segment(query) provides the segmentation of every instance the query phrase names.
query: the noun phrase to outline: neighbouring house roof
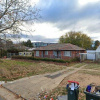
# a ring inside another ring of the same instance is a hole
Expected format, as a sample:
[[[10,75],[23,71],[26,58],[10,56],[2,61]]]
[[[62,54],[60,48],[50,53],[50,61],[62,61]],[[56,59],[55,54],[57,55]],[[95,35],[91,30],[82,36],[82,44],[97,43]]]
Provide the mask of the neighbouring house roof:
[[[86,50],[82,48],[72,44],[68,43],[64,44],[66,43],[56,43],[58,44],[53,44],[43,47],[41,47],[34,50]]]
[[[98,49],[97,47],[96,52],[100,52],[100,46],[98,46]]]
[[[32,51],[33,51],[37,48],[30,48],[27,50]]]
[[[14,44],[14,47],[17,49],[23,49],[26,50],[24,49],[28,50],[30,48],[28,47],[27,47],[19,43],[20,44]]]

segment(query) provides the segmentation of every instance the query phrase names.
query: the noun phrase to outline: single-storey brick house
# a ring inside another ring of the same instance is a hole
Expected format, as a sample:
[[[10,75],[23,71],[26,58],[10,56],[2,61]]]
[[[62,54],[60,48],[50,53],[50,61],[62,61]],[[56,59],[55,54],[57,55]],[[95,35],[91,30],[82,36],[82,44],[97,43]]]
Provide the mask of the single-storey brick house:
[[[69,43],[65,44],[64,42],[64,44],[58,43],[57,44],[53,44],[43,47],[38,48],[34,50],[34,57],[41,58],[51,58],[64,59],[64,60],[73,58],[81,56],[78,54],[80,53],[85,53],[86,51],[86,50],[75,45]]]

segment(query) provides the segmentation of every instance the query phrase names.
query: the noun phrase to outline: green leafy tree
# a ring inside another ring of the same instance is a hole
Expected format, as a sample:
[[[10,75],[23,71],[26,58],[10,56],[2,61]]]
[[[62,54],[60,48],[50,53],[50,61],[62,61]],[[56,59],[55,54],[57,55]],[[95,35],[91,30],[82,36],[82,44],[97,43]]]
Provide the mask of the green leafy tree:
[[[94,49],[98,49],[97,48],[100,44],[100,43],[97,39],[94,44]]]
[[[84,34],[81,32],[80,32],[71,31],[67,33],[59,38],[59,43],[70,43],[78,46],[83,48],[87,49],[91,48],[92,43],[92,39],[88,36],[85,34]]]
[[[31,41],[32,40],[27,40],[27,42],[24,42],[23,40],[22,44],[28,47],[33,47],[33,45]]]
[[[13,47],[9,49],[6,51],[9,53],[17,53],[21,50],[19,50]]]

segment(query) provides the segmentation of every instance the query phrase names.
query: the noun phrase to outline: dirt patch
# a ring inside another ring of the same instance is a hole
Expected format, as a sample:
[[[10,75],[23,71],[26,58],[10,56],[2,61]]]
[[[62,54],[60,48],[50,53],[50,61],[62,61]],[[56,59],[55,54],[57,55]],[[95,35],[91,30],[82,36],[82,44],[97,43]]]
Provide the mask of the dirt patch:
[[[80,73],[76,72],[78,73],[75,73],[65,78],[60,84],[60,86],[66,86],[66,85],[68,82],[68,80],[72,80],[77,81],[80,83],[80,87],[85,88],[88,84],[93,83],[97,85],[100,85],[100,76],[96,76],[87,74]]]

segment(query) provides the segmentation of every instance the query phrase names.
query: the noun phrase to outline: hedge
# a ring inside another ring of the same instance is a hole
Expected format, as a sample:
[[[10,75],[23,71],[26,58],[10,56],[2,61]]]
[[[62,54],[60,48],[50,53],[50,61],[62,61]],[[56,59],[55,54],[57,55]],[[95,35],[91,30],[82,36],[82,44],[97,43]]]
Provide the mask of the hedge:
[[[12,56],[12,58],[17,59],[25,59],[30,60],[43,61],[49,61],[62,63],[68,63],[72,62],[79,61],[79,58],[76,58],[68,60],[56,59],[44,58],[37,58],[24,56]]]

